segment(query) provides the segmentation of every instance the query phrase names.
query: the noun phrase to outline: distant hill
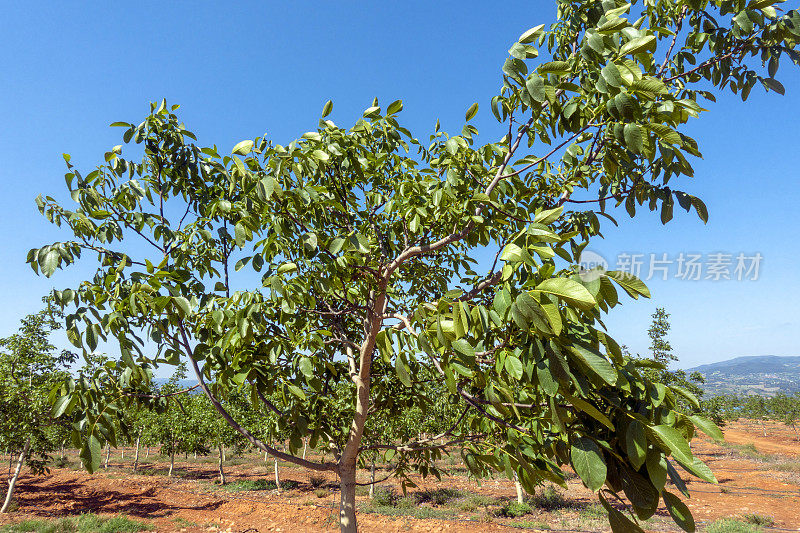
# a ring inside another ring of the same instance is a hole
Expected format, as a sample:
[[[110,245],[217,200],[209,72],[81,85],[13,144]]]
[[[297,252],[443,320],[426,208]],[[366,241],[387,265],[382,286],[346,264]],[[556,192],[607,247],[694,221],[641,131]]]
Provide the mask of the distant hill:
[[[720,394],[735,393],[758,394],[771,396],[779,392],[792,393],[800,390],[800,356],[784,356],[764,355],[741,357],[688,369],[687,372],[697,371],[704,375],[706,382],[704,388],[707,394]]]

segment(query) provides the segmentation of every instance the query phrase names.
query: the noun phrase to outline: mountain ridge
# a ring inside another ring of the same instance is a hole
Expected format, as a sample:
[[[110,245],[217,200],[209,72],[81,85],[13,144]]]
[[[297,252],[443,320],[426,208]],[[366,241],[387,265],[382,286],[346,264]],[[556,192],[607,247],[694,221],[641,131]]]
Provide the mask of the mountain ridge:
[[[757,355],[759,356],[742,356],[722,361],[697,366],[686,370],[689,373],[696,371],[701,373],[707,381],[703,387],[707,395],[724,394],[757,394],[771,396],[780,392],[789,393],[800,391],[800,356]]]

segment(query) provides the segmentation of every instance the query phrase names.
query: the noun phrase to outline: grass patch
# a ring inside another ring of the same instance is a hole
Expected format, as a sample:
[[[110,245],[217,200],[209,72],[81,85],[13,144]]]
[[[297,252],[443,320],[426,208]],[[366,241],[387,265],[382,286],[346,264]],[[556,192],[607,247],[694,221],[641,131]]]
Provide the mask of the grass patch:
[[[261,478],[253,480],[251,479],[238,480],[228,483],[221,487],[227,491],[233,492],[246,491],[276,490],[277,486],[274,480]],[[300,483],[293,480],[285,480],[281,482],[281,490],[292,490],[298,487]]]
[[[552,486],[548,486],[528,498],[530,505],[538,509],[549,512],[554,510],[583,508],[583,505],[566,498],[563,493]]]
[[[725,518],[717,520],[709,525],[706,531],[709,533],[759,533],[763,531],[762,527],[757,525],[745,522],[737,519],[729,518]]]
[[[546,523],[541,521],[525,520],[521,520],[517,521],[512,521],[508,523],[509,526],[522,529],[548,530],[552,528]]]
[[[774,520],[770,517],[753,513],[748,513],[741,516],[742,520],[750,524],[765,527],[770,527],[774,525]]]
[[[123,515],[118,515],[111,517],[103,517],[90,513],[74,517],[63,518],[55,520],[28,520],[0,527],[0,532],[7,533],[134,533],[156,529],[150,524],[132,519]]]
[[[526,503],[520,503],[516,501],[510,501],[495,511],[495,515],[499,517],[514,518],[518,518],[532,512],[532,507]]]
[[[194,522],[184,519],[186,518],[180,517],[175,517],[173,520],[177,527],[193,527],[198,526],[198,524]]]

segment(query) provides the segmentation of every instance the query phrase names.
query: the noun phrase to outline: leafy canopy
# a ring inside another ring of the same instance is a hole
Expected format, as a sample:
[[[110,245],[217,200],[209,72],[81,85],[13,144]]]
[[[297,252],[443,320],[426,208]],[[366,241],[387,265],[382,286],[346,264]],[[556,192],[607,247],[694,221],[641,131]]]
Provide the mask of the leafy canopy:
[[[782,93],[775,75],[782,55],[796,62],[800,15],[794,10],[779,14],[772,1],[619,2],[558,1],[558,22],[526,31],[512,46],[503,69],[503,85],[490,110],[509,130],[498,142],[479,144],[476,127],[466,124],[458,136],[436,130],[423,142],[399,123],[400,100],[382,108],[376,100],[350,129],[331,122],[329,101],[317,128],[285,146],[263,137],[239,142],[230,152],[200,145],[163,101],[139,125],[122,122],[123,144],[106,153],[102,165],[84,175],[68,161],[67,184],[75,207],[66,208],[50,196],[37,199],[41,212],[53,223],[67,226],[74,239],[31,250],[27,261],[47,277],[87,252],[96,254],[97,273],[77,288],[55,292],[59,302],[68,307],[67,332],[74,345],[93,351],[105,339],[119,344],[121,373],[114,387],[91,388],[91,381],[69,382],[62,390],[77,416],[76,434],[94,457],[97,442],[110,438],[115,428],[106,419],[108,406],[130,407],[153,367],[187,361],[216,410],[255,445],[277,456],[314,469],[337,471],[342,481],[342,528],[354,528],[354,470],[362,451],[386,450],[402,478],[413,468],[424,474],[439,474],[433,461],[443,453],[439,437],[461,446],[468,467],[477,475],[493,470],[517,476],[530,491],[541,480],[562,481],[561,465],[570,463],[588,486],[602,497],[614,530],[639,530],[632,520],[608,504],[608,493],[624,492],[639,519],[652,515],[661,497],[682,527],[694,529],[684,505],[664,490],[667,476],[685,493],[672,461],[702,479],[714,481],[712,472],[692,455],[688,443],[697,427],[715,435],[714,425],[678,411],[682,389],[650,381],[604,330],[601,315],[619,304],[620,289],[633,298],[650,295],[642,282],[618,272],[579,272],[579,257],[613,207],[623,206],[632,217],[644,205],[668,223],[677,206],[708,220],[704,202],[672,186],[679,178],[694,176],[689,158],[700,155],[698,143],[680,130],[719,92],[728,88],[746,98],[755,84]],[[449,402],[460,406],[438,436],[386,442],[367,419],[391,420],[391,413],[434,403],[428,379],[438,379]],[[242,427],[216,398],[235,388],[273,411],[291,440],[287,454],[267,445]],[[296,457],[304,436],[327,442],[335,454],[332,462],[314,463]],[[495,254],[487,273],[477,266],[476,255]],[[467,122],[479,111],[475,104],[466,113]],[[547,61],[533,61],[544,48]],[[128,244],[138,238],[147,248]]]

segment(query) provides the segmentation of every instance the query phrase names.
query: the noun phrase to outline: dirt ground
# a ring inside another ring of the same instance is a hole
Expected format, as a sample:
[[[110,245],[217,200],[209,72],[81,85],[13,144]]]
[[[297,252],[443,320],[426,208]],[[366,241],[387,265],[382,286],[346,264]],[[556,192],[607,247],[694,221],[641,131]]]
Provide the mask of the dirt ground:
[[[300,482],[294,490],[228,492],[212,483],[216,475],[215,465],[211,461],[177,461],[176,468],[183,477],[170,479],[162,475],[134,475],[130,473],[132,453],[128,452],[124,463],[116,453],[110,469],[91,476],[74,468],[54,468],[48,476],[23,475],[18,486],[18,511],[0,518],[0,525],[32,518],[54,518],[90,512],[102,514],[123,514],[149,522],[159,531],[197,532],[220,531],[234,533],[278,531],[289,532],[336,531],[337,493],[333,476],[328,479],[327,491],[313,489],[307,471],[287,466],[281,467],[282,479]],[[767,438],[759,424],[740,420],[724,428],[727,444],[722,447],[703,437],[693,443],[694,452],[712,468],[720,483],[716,485],[694,480],[687,482],[692,497],[686,502],[700,526],[716,519],[754,513],[774,519],[773,529],[800,531],[800,445],[791,429],[779,424],[767,424]],[[547,527],[552,531],[604,531],[603,523],[581,521],[578,511],[547,512],[538,510],[522,519],[511,519],[454,512],[445,519],[396,517],[364,512],[359,514],[361,530],[367,532],[469,532],[494,533],[524,530],[539,531]],[[504,479],[477,482],[457,473],[442,480],[421,480],[417,490],[446,487],[460,489],[488,497],[514,497],[514,485]],[[257,460],[253,453],[252,461],[227,467],[229,481],[272,478],[272,467]],[[565,494],[568,499],[588,506],[595,500],[578,480],[572,479]],[[651,525],[654,531],[678,531],[670,524],[666,510],[660,508],[658,520]],[[166,466],[147,461],[143,465],[149,468]]]

